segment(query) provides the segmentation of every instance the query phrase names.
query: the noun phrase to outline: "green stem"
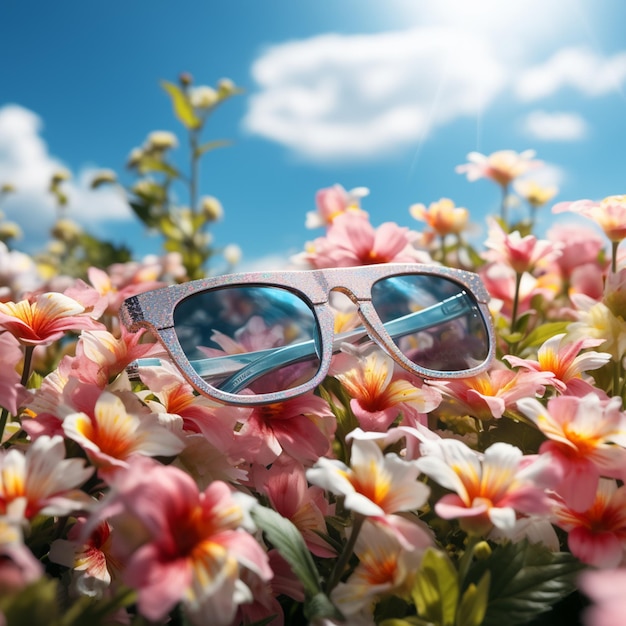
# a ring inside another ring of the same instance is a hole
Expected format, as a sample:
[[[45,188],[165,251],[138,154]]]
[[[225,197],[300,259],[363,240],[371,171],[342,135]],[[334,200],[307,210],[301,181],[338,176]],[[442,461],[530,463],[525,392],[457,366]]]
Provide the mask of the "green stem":
[[[473,535],[468,535],[466,542],[466,548],[459,562],[458,570],[459,576],[459,587],[462,588],[465,579],[468,573],[473,560],[474,550],[476,546],[481,539],[481,537]]]
[[[521,286],[522,273],[516,271],[516,276],[515,289],[512,309],[511,320],[511,324],[510,329],[512,333],[516,330],[518,312],[519,304],[520,286]]]
[[[351,533],[344,547],[342,552],[336,562],[327,583],[325,591],[328,595],[340,581],[343,573],[352,555],[356,541],[365,519],[363,515],[359,514],[355,514]]]
[[[617,270],[617,252],[619,244],[619,242],[617,241],[612,241],[611,245],[612,249],[611,268],[612,273],[615,274]]]
[[[189,197],[190,207],[194,215],[197,211],[199,170],[198,145],[198,135],[196,130],[190,130],[190,168],[189,191]]]
[[[446,263],[446,256],[445,239],[445,235],[440,235],[440,240],[441,262],[444,266]]]

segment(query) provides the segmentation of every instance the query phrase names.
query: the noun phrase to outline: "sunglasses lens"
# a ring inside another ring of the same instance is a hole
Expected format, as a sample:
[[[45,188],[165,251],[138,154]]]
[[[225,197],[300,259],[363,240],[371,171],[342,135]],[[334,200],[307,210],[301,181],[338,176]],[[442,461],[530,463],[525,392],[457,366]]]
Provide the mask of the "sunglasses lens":
[[[277,287],[251,285],[216,288],[192,295],[180,302],[174,312],[175,331],[181,346],[192,367],[212,387],[234,394],[267,394],[304,385],[314,377],[320,367],[321,343],[316,316],[308,302],[294,292]]]
[[[446,277],[423,275],[400,275],[377,281],[372,288],[372,303],[398,349],[412,362],[435,373],[456,372],[467,370],[481,364],[489,357],[489,335],[486,323],[473,296],[465,287]]]

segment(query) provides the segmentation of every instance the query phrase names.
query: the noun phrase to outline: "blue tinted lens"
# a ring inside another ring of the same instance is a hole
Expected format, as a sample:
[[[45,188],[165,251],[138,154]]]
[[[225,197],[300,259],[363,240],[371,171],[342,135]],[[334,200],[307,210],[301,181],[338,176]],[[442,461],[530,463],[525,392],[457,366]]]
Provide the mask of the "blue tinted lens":
[[[465,287],[445,277],[415,274],[394,276],[377,281],[372,288],[372,303],[383,323],[390,328],[390,335],[400,351],[414,363],[435,373],[456,372],[472,369],[486,360],[489,352],[488,328],[474,298]]]
[[[175,331],[181,346],[192,366],[209,385],[230,393],[242,394],[251,393],[261,394],[282,391],[305,384],[313,378],[319,369],[321,356],[319,329],[316,317],[309,303],[301,296],[289,290],[268,286],[227,286],[194,294],[179,303],[174,312]]]

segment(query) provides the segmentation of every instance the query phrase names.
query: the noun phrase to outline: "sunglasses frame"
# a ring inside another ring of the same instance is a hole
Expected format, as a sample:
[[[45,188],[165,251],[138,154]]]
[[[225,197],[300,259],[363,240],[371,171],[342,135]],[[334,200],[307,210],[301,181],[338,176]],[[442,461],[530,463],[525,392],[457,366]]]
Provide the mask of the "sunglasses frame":
[[[119,314],[121,321],[129,331],[136,332],[141,328],[148,328],[160,342],[184,377],[200,394],[226,404],[241,406],[251,406],[278,403],[304,394],[315,389],[327,376],[333,354],[334,316],[329,303],[330,294],[334,291],[344,293],[358,308],[358,313],[370,338],[405,370],[427,379],[449,379],[470,377],[488,369],[495,353],[495,339],[493,323],[487,304],[490,297],[479,276],[473,272],[435,265],[414,263],[409,264],[389,263],[376,265],[306,270],[294,270],[240,273],[206,278],[169,286],[141,293],[127,299],[122,303]],[[207,384],[191,365],[180,344],[174,326],[174,311],[177,305],[189,296],[216,288],[238,286],[263,286],[284,288],[298,296],[309,305],[317,321],[322,349],[319,369],[312,379],[296,387],[265,394],[245,394],[229,393]],[[456,283],[466,289],[475,301],[487,333],[487,356],[483,362],[467,370],[445,372],[430,370],[413,363],[401,352],[387,332],[371,301],[371,288],[378,280],[407,274],[440,277]]]

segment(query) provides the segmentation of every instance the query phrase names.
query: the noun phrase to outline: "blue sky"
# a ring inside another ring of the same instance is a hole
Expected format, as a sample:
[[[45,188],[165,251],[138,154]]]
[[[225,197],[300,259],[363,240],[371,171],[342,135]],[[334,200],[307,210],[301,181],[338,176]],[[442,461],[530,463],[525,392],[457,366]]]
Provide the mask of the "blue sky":
[[[420,230],[407,211],[410,205],[448,197],[471,211],[472,221],[484,228],[484,216],[497,211],[499,192],[489,181],[468,182],[453,170],[473,150],[488,154],[499,149],[534,149],[546,167],[533,173],[561,189],[555,201],[602,197],[626,192],[626,45],[623,38],[626,4],[618,0],[333,0],[128,1],[39,3],[3,0],[0,35],[0,183],[11,182],[19,189],[0,206],[7,216],[20,222],[26,234],[17,246],[32,252],[43,244],[56,214],[45,189],[49,174],[61,165],[72,172],[68,215],[96,234],[129,245],[137,255],[160,252],[160,240],[149,236],[114,192],[90,192],[87,182],[94,169],[113,168],[126,183],[132,179],[124,169],[127,155],[155,129],[182,133],[159,81],[175,81],[182,70],[193,74],[196,84],[213,84],[227,76],[246,91],[217,111],[206,128],[205,139],[232,138],[233,146],[209,154],[203,163],[201,193],[218,197],[224,208],[224,219],[213,231],[217,245],[239,244],[246,264],[275,265],[321,233],[304,229],[305,213],[313,209],[316,189],[338,183],[347,188],[367,186],[371,194],[362,202],[375,225],[390,220]],[[542,232],[555,220],[547,207],[538,216]]]

